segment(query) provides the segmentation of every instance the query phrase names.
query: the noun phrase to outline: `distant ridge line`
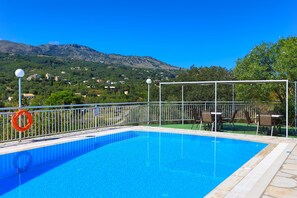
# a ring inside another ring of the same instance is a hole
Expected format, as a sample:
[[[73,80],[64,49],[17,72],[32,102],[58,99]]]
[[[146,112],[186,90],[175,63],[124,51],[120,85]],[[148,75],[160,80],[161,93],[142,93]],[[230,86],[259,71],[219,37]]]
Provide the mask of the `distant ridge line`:
[[[121,66],[125,66],[137,68],[159,69],[172,70],[177,70],[181,68],[165,63],[149,56],[127,56],[116,54],[111,54],[103,53],[89,47],[77,44],[44,44],[36,46],[4,40],[0,40],[0,52],[13,54],[28,55],[44,55],[57,57],[70,59],[87,61],[94,62],[98,62],[106,64],[111,64]]]

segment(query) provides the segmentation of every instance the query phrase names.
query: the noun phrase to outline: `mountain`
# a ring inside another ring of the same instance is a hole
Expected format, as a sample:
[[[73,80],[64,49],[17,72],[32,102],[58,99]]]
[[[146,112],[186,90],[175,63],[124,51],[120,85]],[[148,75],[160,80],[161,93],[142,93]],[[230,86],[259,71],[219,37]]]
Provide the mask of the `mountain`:
[[[176,70],[180,68],[168,64],[148,56],[126,56],[115,54],[108,54],[100,52],[86,46],[75,44],[70,44],[58,45],[48,44],[36,46],[13,42],[5,40],[0,40],[0,52],[13,54],[28,55],[41,55],[59,57],[68,59],[89,61],[92,62],[98,62],[122,66],[128,66],[138,68],[161,69],[172,70]]]

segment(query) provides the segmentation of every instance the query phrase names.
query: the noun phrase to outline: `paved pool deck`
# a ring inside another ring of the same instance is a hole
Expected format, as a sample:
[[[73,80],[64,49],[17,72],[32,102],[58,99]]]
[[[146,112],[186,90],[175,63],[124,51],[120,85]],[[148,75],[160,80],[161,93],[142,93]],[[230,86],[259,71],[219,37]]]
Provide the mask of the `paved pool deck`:
[[[206,196],[210,198],[227,197],[248,197],[255,198],[259,197],[266,198],[297,198],[297,140],[292,138],[288,138],[265,136],[261,136],[216,132],[194,130],[174,129],[155,127],[137,126],[135,127],[121,127],[103,128],[95,130],[91,130],[38,138],[24,140],[21,142],[13,141],[15,142],[0,143],[0,154],[8,153],[57,144],[74,141],[82,139],[90,138],[90,135],[95,136],[117,133],[124,131],[133,130],[167,132],[189,134],[207,136],[228,138],[244,140],[267,143],[269,145],[229,177]]]

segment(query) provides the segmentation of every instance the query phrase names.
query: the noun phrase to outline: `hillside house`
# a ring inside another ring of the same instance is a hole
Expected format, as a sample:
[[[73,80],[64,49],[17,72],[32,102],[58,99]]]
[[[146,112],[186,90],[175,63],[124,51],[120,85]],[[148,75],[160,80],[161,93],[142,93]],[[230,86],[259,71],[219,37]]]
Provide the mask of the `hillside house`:
[[[61,77],[59,76],[55,76],[54,79],[56,81],[60,81],[61,79]]]
[[[33,80],[37,80],[41,79],[41,76],[38,74],[32,74],[34,75],[30,75],[29,78],[28,76],[26,80],[29,81]]]
[[[32,99],[36,96],[34,94],[30,93],[26,93],[22,94],[24,98],[31,99]]]
[[[53,75],[52,75],[48,73],[45,75],[45,79],[49,80],[53,78]]]

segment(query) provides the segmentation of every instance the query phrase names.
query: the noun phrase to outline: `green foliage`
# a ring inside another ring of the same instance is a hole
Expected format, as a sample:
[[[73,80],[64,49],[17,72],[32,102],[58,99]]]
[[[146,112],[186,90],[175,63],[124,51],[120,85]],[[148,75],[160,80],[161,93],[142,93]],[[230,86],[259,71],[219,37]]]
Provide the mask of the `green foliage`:
[[[238,60],[234,72],[237,79],[242,80],[266,80],[287,79],[292,81],[297,79],[297,37],[291,37],[286,39],[281,39],[276,43],[264,43],[260,45],[255,47],[250,53],[243,58]],[[255,85],[251,86],[247,85],[238,85],[236,91],[238,99],[243,100],[249,99],[258,100],[278,100],[284,103],[285,97],[285,88],[283,84],[268,84],[264,85]]]
[[[296,81],[297,79],[297,37],[291,37],[287,39],[280,39],[274,47],[273,50],[275,54],[276,60],[274,66],[274,67],[277,72],[277,76],[281,79],[288,79],[292,81]]]
[[[243,58],[238,60],[234,72],[238,80],[274,80],[287,79],[290,81],[297,81],[297,37],[290,37],[288,38],[283,38],[275,43],[264,43],[256,47],[247,55]],[[236,88],[237,100],[262,101],[281,101],[280,105],[275,107],[274,111],[284,114],[285,100],[286,96],[284,83],[268,83],[266,84],[238,85]],[[289,93],[294,93],[294,86],[289,86]],[[289,106],[293,106],[292,96],[289,100]],[[293,111],[291,115],[293,115]]]
[[[78,104],[82,103],[82,98],[79,96],[74,95],[74,93],[69,91],[59,91],[61,92],[53,93],[51,94],[45,102],[46,105],[63,105],[74,104]]]
[[[84,96],[81,100],[82,103],[113,102],[125,102],[146,101],[147,97],[147,85],[145,81],[148,78],[163,81],[174,78],[178,71],[171,71],[155,69],[144,69],[127,67],[125,66],[83,61],[65,59],[47,56],[25,56],[0,53],[0,100],[7,106],[13,106],[17,103],[18,93],[18,81],[14,74],[16,69],[21,68],[25,71],[25,75],[22,81],[22,93],[33,93],[36,97],[32,100],[23,101],[23,105],[45,105],[44,101],[52,94],[67,90],[78,95]],[[33,78],[27,81],[27,78],[35,74],[40,75],[40,78]],[[13,102],[9,103],[7,101],[8,97],[14,97]],[[46,73],[51,75],[51,79],[46,79]],[[54,77],[59,75],[59,80],[55,82]],[[128,90],[128,95],[123,93]],[[53,100],[49,103],[54,104]],[[56,102],[62,102],[57,100]]]
[[[236,67],[235,70],[235,74],[238,80],[260,80],[275,79],[275,71],[273,67],[273,62],[274,64],[275,60],[274,54],[271,53],[272,48],[273,44],[268,44],[264,43],[260,45],[251,50],[250,54],[249,54],[242,59],[238,59]]]
[[[5,106],[5,105],[3,101],[0,101],[0,108]]]
[[[177,81],[206,81],[233,80],[234,78],[233,72],[222,67],[217,66],[205,67],[197,67],[193,66],[188,70],[182,71],[177,78]],[[210,101],[214,100],[215,95],[214,84],[208,85],[204,84],[204,85],[193,84],[195,85],[184,85],[184,100],[189,101]],[[164,86],[163,96],[169,96],[168,100],[176,99],[177,100],[181,100],[181,86],[176,85],[168,87]],[[218,100],[232,100],[232,85],[218,85]]]

